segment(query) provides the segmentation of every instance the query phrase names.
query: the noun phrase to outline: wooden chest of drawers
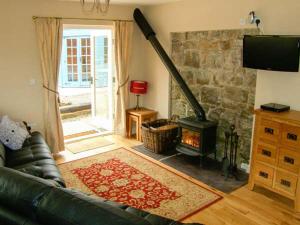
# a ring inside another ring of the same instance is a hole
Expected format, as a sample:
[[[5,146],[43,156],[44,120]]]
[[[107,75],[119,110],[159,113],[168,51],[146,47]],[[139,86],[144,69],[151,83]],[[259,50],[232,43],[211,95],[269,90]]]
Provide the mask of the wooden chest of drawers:
[[[300,112],[292,110],[288,112],[278,113],[269,112],[260,110],[256,110],[255,113],[256,114],[251,164],[251,171],[249,179],[249,188],[253,191],[254,186],[258,185],[271,190],[295,201],[295,210],[300,212]]]

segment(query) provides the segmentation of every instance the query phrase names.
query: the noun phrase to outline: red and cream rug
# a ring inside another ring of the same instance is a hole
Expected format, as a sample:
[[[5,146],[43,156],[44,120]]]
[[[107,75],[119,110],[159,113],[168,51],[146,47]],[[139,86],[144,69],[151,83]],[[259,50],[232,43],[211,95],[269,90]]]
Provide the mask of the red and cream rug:
[[[68,187],[74,188],[82,191],[86,193],[93,194],[106,199],[122,203],[155,214],[176,220],[180,220],[196,212],[209,206],[222,198],[220,195],[197,184],[167,169],[152,161],[124,148],[120,148],[115,150],[70,162],[58,165],[60,169]]]

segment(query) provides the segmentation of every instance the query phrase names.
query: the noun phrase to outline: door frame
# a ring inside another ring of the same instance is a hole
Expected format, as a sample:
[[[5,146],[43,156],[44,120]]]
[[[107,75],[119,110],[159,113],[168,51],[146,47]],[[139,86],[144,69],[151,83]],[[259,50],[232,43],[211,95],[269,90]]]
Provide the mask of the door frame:
[[[108,44],[110,50],[108,56],[109,65],[108,70],[108,98],[109,103],[108,112],[111,132],[114,132],[113,128],[114,118],[114,94],[113,96],[114,90],[115,71],[114,56],[114,29],[113,22],[109,21],[87,20],[79,20],[63,20],[63,29],[103,29],[110,30],[110,38],[108,38]],[[97,104],[96,95],[96,80],[94,63],[91,63],[91,76],[93,81],[91,86],[92,94],[92,105],[94,104],[94,107],[92,106],[92,116],[96,116],[96,110],[95,105]],[[94,50],[91,50],[92,54],[91,55],[91,61],[95,63],[94,54]],[[93,38],[90,39],[93,41]]]

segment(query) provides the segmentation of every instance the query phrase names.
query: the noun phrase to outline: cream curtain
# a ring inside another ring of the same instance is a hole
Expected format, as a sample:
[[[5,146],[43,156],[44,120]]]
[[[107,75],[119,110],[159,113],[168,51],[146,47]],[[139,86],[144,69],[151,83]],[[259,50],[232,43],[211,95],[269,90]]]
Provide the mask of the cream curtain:
[[[58,80],[60,63],[62,40],[62,32],[63,32],[61,19],[51,18],[35,18],[35,23],[38,45],[40,54],[42,73],[43,78],[44,98],[44,115],[45,137],[48,144],[52,150],[53,154],[55,154],[63,150],[64,150],[64,141],[63,132],[59,108],[58,93]]]
[[[115,35],[115,53],[116,75],[116,85],[115,108],[114,129],[116,133],[124,136],[126,132],[126,109],[128,108],[129,100],[129,89],[128,85],[129,77],[129,69],[130,59],[132,44],[133,22],[121,21],[114,21]]]

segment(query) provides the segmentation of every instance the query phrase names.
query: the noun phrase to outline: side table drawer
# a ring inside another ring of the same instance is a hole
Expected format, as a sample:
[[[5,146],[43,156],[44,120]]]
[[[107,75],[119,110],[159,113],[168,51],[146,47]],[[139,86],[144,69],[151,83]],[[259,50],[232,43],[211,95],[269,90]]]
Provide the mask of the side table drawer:
[[[291,195],[294,196],[295,196],[297,184],[298,178],[296,175],[293,175],[289,173],[277,170],[276,172],[275,179],[274,188],[281,191],[286,192]]]
[[[293,147],[297,147],[300,148],[300,128],[288,125],[283,125],[281,137],[281,144]],[[300,153],[300,150],[299,151]]]
[[[265,165],[258,163],[255,164],[254,176],[255,180],[261,183],[270,187],[272,187],[273,182],[274,170],[274,169]]]
[[[276,164],[277,154],[277,147],[266,143],[260,142],[259,142],[256,149],[256,159],[274,165]]]
[[[273,142],[278,142],[278,140],[280,136],[279,132],[280,130],[280,124],[276,122],[270,120],[264,119],[262,119],[260,124],[259,127],[259,138],[265,139],[269,140]]]
[[[297,174],[299,173],[300,165],[300,153],[299,153],[295,151],[282,148],[281,148],[279,153],[279,157],[278,166],[281,168],[288,170]]]

